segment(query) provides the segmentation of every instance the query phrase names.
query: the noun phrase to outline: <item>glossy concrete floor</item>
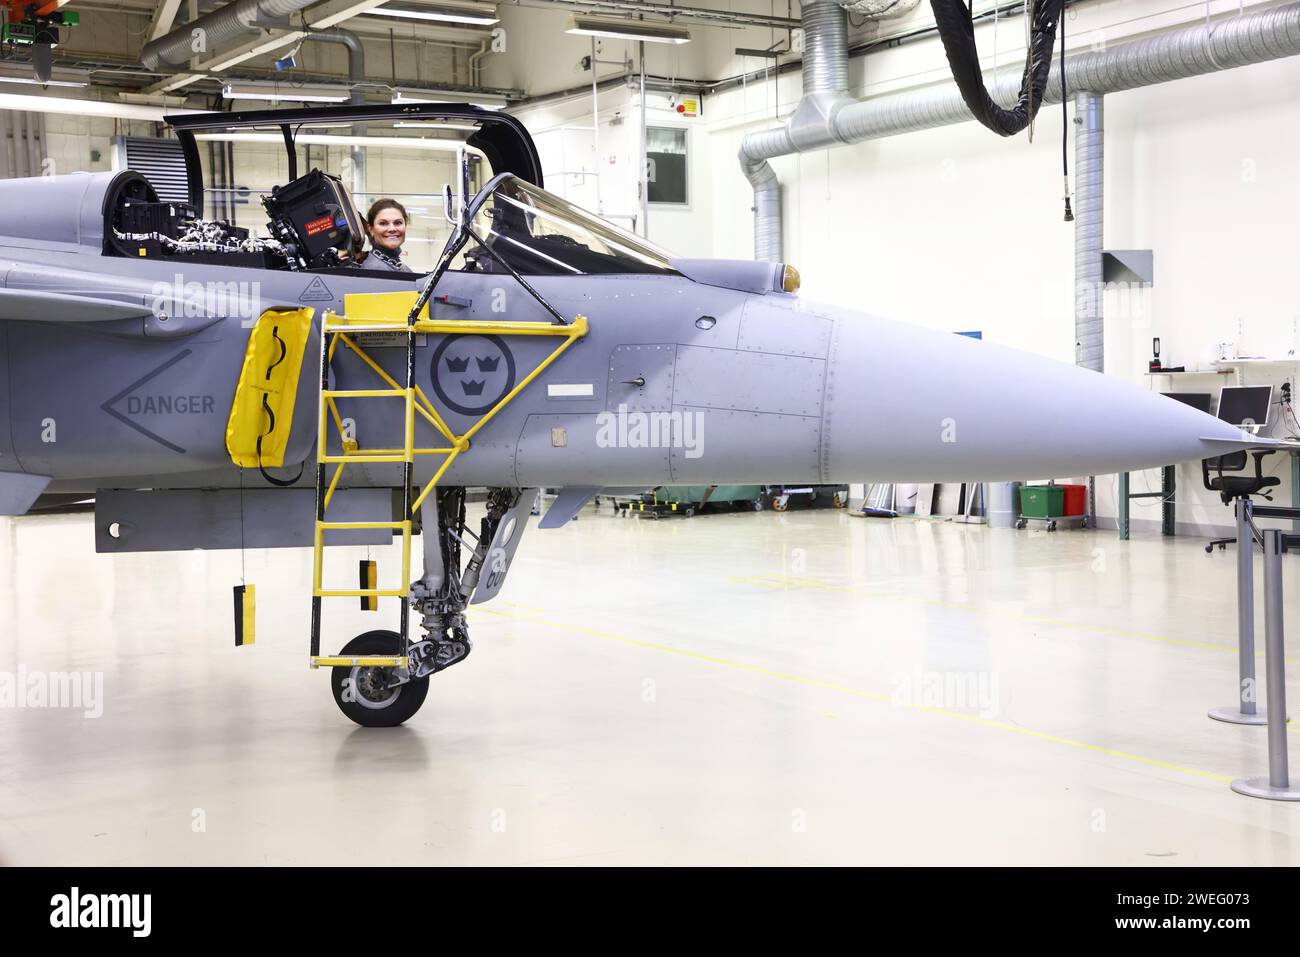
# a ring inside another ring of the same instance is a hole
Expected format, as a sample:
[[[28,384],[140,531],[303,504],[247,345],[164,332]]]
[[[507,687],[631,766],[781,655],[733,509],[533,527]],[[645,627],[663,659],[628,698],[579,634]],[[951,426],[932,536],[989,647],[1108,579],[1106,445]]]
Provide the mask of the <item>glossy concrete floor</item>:
[[[291,549],[247,553],[246,578],[258,587],[258,644],[233,648],[230,589],[241,573],[237,552],[95,556],[88,515],[0,520],[0,671],[103,673],[103,713],[22,707],[0,709],[0,859],[16,864],[283,863],[565,864],[688,863],[1279,865],[1300,863],[1300,807],[1236,796],[1229,779],[1266,772],[1265,730],[1212,723],[1205,709],[1231,701],[1235,686],[1234,558],[1190,540],[1117,542],[1115,533],[1017,531],[910,520],[863,520],[842,512],[740,513],[653,522],[588,511],[562,531],[529,530],[502,598],[471,613],[476,648],[469,660],[434,678],[426,706],[404,729],[362,730],[345,721],[330,699],[327,674],[305,668],[310,552]],[[327,623],[336,648],[355,633],[395,622],[395,607],[365,615],[340,599]],[[1288,570],[1288,615],[1300,628],[1300,576]],[[346,580],[361,550],[338,550],[329,565]],[[397,567],[389,550],[379,553],[381,577]]]

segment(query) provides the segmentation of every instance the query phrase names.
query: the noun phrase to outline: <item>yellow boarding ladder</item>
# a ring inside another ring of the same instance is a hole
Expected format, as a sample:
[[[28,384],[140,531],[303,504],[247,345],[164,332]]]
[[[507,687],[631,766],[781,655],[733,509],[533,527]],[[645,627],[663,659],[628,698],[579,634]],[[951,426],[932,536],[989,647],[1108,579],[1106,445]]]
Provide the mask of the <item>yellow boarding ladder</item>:
[[[400,632],[404,649],[409,637],[409,605],[411,542],[414,515],[457,457],[469,449],[471,438],[589,329],[586,317],[578,316],[565,325],[540,322],[408,319],[407,314],[417,301],[415,293],[352,294],[345,297],[345,317],[326,311],[322,322],[319,395],[310,667],[408,667],[408,656],[321,656],[322,599],[340,597],[370,599],[392,597],[401,599]],[[457,436],[415,382],[415,350],[417,334],[451,335],[558,336],[564,340],[525,377],[462,434]],[[324,535],[329,530],[400,530],[402,541],[399,587],[323,588]],[[403,465],[403,518],[399,521],[329,521],[326,515],[347,464],[399,463]],[[362,449],[356,440],[346,434],[336,399],[403,400],[403,447]],[[406,384],[402,386],[355,341],[357,332],[406,335]],[[385,384],[386,388],[338,390],[329,388],[329,372],[339,344],[352,351]],[[414,466],[417,455],[442,455],[444,460],[418,495],[413,488]],[[437,447],[415,447],[416,413],[447,443]],[[329,454],[327,440],[328,424],[331,419],[340,437],[340,454]],[[328,467],[334,465],[333,474],[327,479]],[[421,315],[428,317],[427,302]]]

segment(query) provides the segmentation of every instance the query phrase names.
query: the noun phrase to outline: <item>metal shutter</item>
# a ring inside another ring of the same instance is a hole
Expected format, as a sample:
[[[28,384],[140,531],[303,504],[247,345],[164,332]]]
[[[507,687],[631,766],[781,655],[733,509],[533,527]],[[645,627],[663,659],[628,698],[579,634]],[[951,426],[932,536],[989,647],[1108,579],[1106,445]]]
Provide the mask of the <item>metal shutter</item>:
[[[115,143],[114,166],[118,169],[131,169],[144,175],[155,188],[161,201],[189,202],[189,195],[185,163],[180,142],[174,139],[118,136]]]

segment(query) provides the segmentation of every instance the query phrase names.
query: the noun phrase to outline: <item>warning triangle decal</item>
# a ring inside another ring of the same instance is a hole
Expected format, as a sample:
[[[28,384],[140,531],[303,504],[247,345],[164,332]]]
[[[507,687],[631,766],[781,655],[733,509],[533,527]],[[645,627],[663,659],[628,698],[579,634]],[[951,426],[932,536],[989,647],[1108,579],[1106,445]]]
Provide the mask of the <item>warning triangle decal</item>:
[[[335,297],[320,277],[316,275],[310,282],[299,297],[299,301],[332,301]]]

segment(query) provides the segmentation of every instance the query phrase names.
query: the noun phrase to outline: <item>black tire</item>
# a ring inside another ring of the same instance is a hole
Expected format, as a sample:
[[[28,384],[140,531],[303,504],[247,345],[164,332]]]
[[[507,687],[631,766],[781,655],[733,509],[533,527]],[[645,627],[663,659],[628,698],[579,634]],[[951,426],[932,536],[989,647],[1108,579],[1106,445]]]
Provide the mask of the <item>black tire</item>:
[[[428,692],[428,678],[414,679],[391,690],[391,694],[385,697],[369,693],[370,683],[367,679],[375,674],[389,670],[382,668],[355,668],[339,666],[332,668],[331,687],[336,704],[349,719],[364,727],[396,727],[411,718],[423,704]],[[378,655],[395,655],[401,652],[401,638],[396,632],[379,630],[365,633],[356,637],[343,648],[340,654],[347,656]],[[351,689],[345,699],[345,687],[351,678]]]

